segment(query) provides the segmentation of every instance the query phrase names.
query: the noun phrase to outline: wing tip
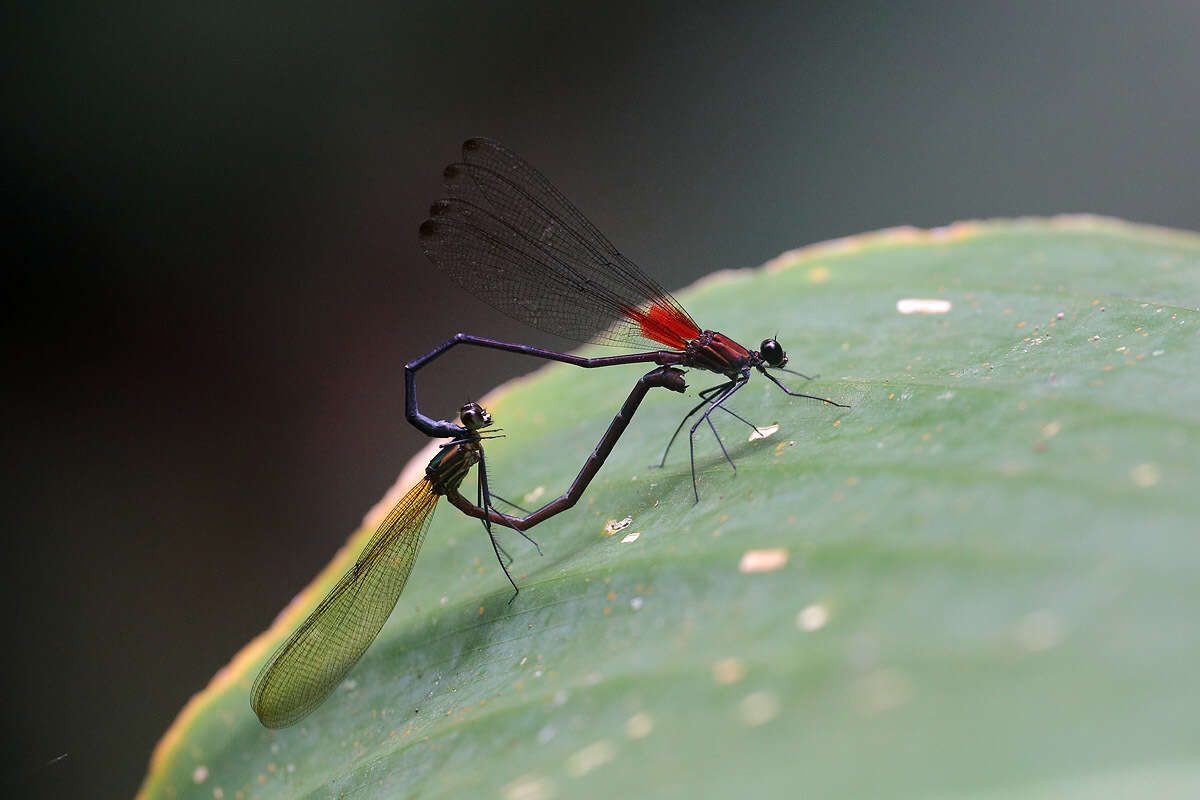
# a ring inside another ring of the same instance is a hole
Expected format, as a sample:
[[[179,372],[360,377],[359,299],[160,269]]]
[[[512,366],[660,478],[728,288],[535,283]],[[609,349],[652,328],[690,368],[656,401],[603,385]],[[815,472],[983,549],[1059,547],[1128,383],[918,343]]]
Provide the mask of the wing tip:
[[[473,155],[488,151],[502,155],[507,158],[516,158],[515,154],[497,140],[489,137],[475,136],[465,140],[462,145],[462,152],[465,161],[469,161]]]

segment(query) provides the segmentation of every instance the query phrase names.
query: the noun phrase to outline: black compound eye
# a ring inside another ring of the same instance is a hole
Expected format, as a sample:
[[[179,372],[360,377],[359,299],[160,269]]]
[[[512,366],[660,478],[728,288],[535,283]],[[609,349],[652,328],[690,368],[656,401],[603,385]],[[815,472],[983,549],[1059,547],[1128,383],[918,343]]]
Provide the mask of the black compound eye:
[[[460,417],[464,427],[470,430],[477,430],[489,426],[492,421],[489,413],[476,403],[468,403],[461,408]]]
[[[760,346],[760,355],[765,363],[771,366],[781,366],[785,361],[785,354],[783,349],[777,341],[773,339],[765,339]]]

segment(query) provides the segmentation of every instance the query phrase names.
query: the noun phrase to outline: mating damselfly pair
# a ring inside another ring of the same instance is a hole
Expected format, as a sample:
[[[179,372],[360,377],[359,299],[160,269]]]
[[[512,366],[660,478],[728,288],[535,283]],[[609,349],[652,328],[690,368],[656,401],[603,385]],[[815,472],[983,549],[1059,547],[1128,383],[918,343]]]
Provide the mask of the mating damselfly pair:
[[[684,393],[686,368],[714,373],[720,382],[705,389],[671,435],[658,466],[664,465],[672,445],[690,419],[689,450],[694,501],[699,502],[695,468],[695,435],[701,424],[709,426],[726,460],[736,470],[711,418],[717,409],[756,429],[725,404],[758,372],[788,394],[846,408],[830,399],[792,391],[773,372],[787,372],[809,380],[806,375],[786,369],[788,358],[776,337],[767,338],[753,351],[721,333],[700,327],[677,300],[620,252],[539,171],[495,141],[476,137],[463,143],[461,160],[444,169],[444,198],[435,203],[419,234],[428,259],[470,293],[530,327],[573,340],[636,348],[637,352],[591,358],[461,333],[405,366],[406,418],[429,437],[448,439],[426,468],[426,476],[408,491],[381,523],[354,564],[303,623],[275,652],[252,685],[251,706],[264,726],[277,728],[293,724],[319,706],[368,648],[391,613],[407,581],[439,497],[444,497],[464,514],[480,519],[502,569],[514,588],[513,600],[519,591],[493,525],[523,532],[576,504],[624,432],[645,395],[654,387]],[[518,518],[498,511],[489,487],[483,441],[494,436],[490,414],[473,402],[461,407],[458,422],[428,417],[419,410],[416,387],[417,372],[459,344],[522,354],[585,368],[654,363],[655,367],[639,379],[567,491],[542,507]],[[473,466],[478,473],[474,503],[458,491]]]

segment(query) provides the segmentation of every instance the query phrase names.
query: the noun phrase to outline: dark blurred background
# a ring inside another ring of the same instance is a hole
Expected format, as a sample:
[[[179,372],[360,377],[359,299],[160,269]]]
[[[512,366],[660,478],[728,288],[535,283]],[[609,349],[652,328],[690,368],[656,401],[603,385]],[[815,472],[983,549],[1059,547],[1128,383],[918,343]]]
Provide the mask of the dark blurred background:
[[[971,217],[1088,211],[1183,227],[1200,228],[1200,6],[1194,2],[814,3],[509,4],[465,0],[328,7],[305,3],[20,4],[3,13],[3,167],[9,249],[4,278],[4,592],[9,615],[2,781],[19,796],[128,797],[138,787],[152,746],[185,702],[318,571],[423,442],[402,420],[402,364],[459,330],[558,345],[491,312],[425,263],[415,231],[463,137],[494,135],[541,167],[624,251],[674,288],[718,268],[752,266],[801,244],[897,224],[936,225]],[[424,403],[442,416],[531,364],[461,350],[425,384]]]

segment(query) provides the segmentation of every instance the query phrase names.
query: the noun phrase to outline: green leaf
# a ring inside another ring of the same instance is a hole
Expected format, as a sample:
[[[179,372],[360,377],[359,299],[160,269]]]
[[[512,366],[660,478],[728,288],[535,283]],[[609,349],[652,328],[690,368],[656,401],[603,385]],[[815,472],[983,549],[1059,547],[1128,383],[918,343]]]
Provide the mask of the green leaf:
[[[700,503],[693,506],[685,440],[662,469],[650,468],[691,399],[653,392],[580,506],[533,530],[546,553],[541,559],[515,535],[506,539],[522,591],[515,603],[479,526],[442,503],[403,598],[376,642],[327,703],[292,729],[265,731],[248,707],[248,683],[273,647],[331,585],[370,531],[364,530],[272,630],[250,646],[186,710],[155,753],[143,797],[730,797],[1074,797],[1191,795],[1200,791],[1200,635],[1200,310],[1200,237],[1085,217],[884,232],[789,253],[761,269],[719,274],[678,295],[693,316],[750,346],[777,332],[795,368],[822,376],[796,387],[852,404],[850,411],[787,397],[758,375],[732,404],[739,414],[779,432],[753,443],[732,416],[715,420],[739,468],[734,477],[708,430],[696,434]],[[557,364],[495,392],[489,407],[509,438],[487,443],[493,487],[511,499],[563,492],[639,373],[635,367],[584,371]],[[898,313],[905,298],[947,301],[946,313]],[[606,536],[605,522],[630,516],[631,526]],[[692,370],[693,392],[717,381]]]

